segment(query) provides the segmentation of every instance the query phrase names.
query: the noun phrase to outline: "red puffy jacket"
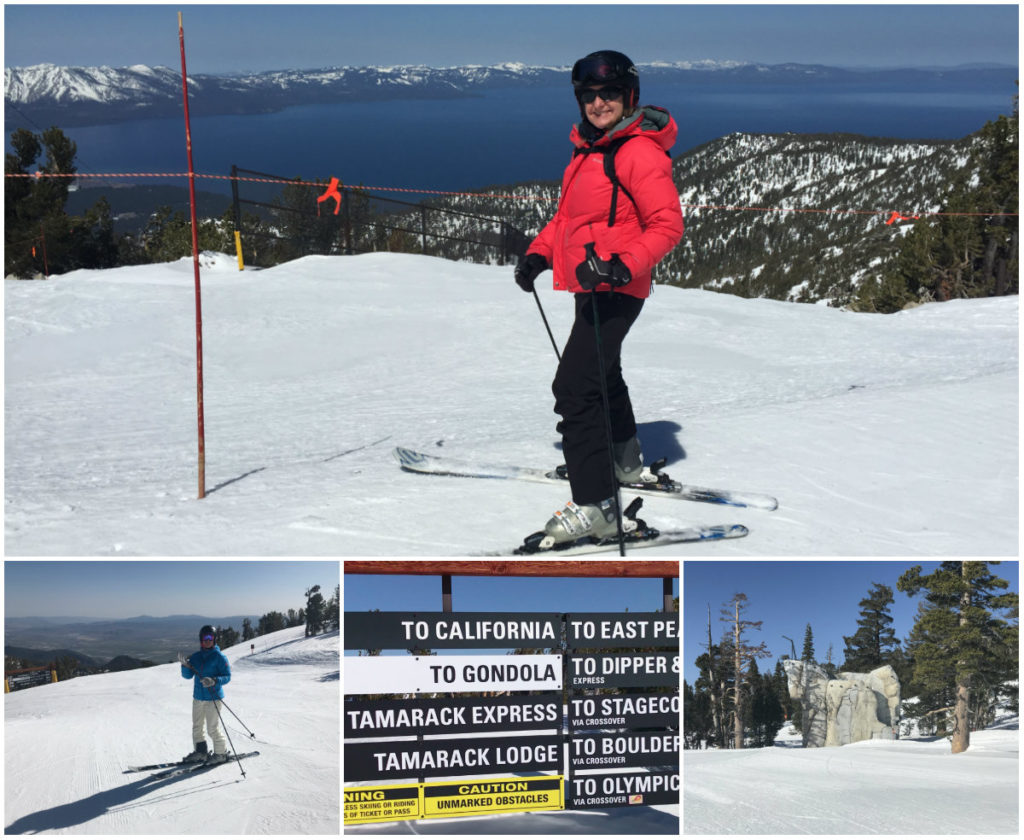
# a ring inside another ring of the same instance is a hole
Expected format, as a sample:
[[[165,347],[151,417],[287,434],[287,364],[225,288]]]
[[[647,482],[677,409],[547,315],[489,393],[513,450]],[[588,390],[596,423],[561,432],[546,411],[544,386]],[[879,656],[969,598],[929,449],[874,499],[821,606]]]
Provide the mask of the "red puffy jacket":
[[[595,141],[595,148],[629,135],[630,139],[619,148],[614,157],[614,170],[624,189],[618,191],[614,226],[608,225],[613,186],[604,169],[604,153],[576,154],[564,173],[559,205],[554,217],[535,238],[527,252],[544,256],[554,273],[554,289],[583,292],[576,279],[575,269],[585,258],[586,243],[594,242],[597,256],[608,261],[616,252],[631,272],[632,282],[616,290],[643,299],[651,293],[651,270],[682,238],[683,222],[678,192],[671,178],[671,161],[666,153],[676,141],[677,125],[665,109],[644,105],[627,125],[615,128]],[[577,148],[586,149],[589,145],[575,125],[570,138]],[[608,290],[608,285],[600,285],[597,290]]]

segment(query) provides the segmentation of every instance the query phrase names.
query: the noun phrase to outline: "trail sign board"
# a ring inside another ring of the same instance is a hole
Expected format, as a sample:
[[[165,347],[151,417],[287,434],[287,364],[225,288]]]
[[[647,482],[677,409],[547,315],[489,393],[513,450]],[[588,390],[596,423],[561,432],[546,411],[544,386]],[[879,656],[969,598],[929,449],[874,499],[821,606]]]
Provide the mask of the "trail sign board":
[[[461,649],[484,648],[490,649],[511,648],[558,648],[562,635],[561,615],[546,613],[520,613],[464,612],[456,613],[434,612],[411,613],[399,612],[345,612],[345,646],[347,650],[397,649],[401,650],[455,648]]]
[[[561,694],[552,692],[527,696],[435,698],[411,698],[373,701],[347,697],[343,706],[344,738],[391,738],[396,736],[450,734],[474,732],[532,730],[560,727],[562,718]]]
[[[345,742],[344,767],[345,781],[369,781],[467,775],[491,775],[528,770],[562,772],[562,739],[558,733],[542,736],[461,738],[453,739],[359,742]]]
[[[606,774],[576,775],[566,785],[565,797],[567,809],[577,809],[611,807],[635,805],[673,804],[679,802],[679,772],[635,772]]]
[[[442,692],[465,692],[539,690],[557,690],[562,688],[562,659],[560,655],[523,655],[388,656],[344,657],[344,690],[346,694],[408,694]]]
[[[567,647],[572,648],[635,648],[654,647],[678,649],[680,628],[678,613],[596,613],[592,614],[567,614],[566,619]]]
[[[665,732],[622,732],[613,734],[598,734],[574,735],[569,740],[569,764],[572,769],[597,769],[611,767],[649,767],[679,765],[680,734]]]
[[[625,654],[566,654],[568,687],[581,689],[590,688],[621,687],[679,686],[679,653],[653,653],[637,652]]]
[[[677,727],[679,722],[680,704],[679,693],[669,694],[636,694],[572,697],[568,699],[568,725],[570,730],[621,728],[632,729],[654,727]]]

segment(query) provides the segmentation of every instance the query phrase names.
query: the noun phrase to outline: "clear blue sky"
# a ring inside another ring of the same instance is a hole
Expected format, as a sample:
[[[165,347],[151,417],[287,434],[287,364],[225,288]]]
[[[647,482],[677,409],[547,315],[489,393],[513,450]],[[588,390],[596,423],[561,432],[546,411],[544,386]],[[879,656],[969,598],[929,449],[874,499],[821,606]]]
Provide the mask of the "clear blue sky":
[[[207,560],[185,561],[19,561],[4,561],[4,607],[6,616],[73,616],[107,618],[127,618],[145,614],[158,617],[177,614],[238,615],[262,615],[273,610],[299,609],[305,605],[304,592],[312,585],[319,585],[325,598],[330,598],[339,582],[338,561],[211,561]]]
[[[917,564],[926,574],[938,567],[938,562],[910,560],[880,561],[828,560],[824,561],[685,561],[683,572],[683,653],[684,679],[692,684],[699,675],[693,661],[706,650],[707,608],[710,603],[713,640],[719,642],[726,625],[719,620],[722,606],[738,592],[748,597],[744,619],[763,622],[760,632],[750,629],[748,639],[753,643],[764,642],[773,656],[757,663],[762,671],[774,669],[776,659],[792,651],[787,636],[794,640],[797,656],[801,653],[807,623],[812,627],[816,660],[825,661],[830,641],[833,646],[833,662],[841,666],[845,647],[843,637],[855,634],[860,613],[859,602],[866,597],[873,583],[887,584],[893,591],[895,602],[891,608],[896,636],[902,641],[910,631],[920,598],[911,598],[897,590],[898,577]],[[1019,592],[1019,562],[1008,561],[990,567],[996,575],[1010,582],[1009,591]]]
[[[743,4],[684,4],[398,5],[258,5],[56,4],[5,4],[5,67],[50,63],[74,66],[123,66],[139,64],[179,67],[177,12],[183,11],[188,69],[192,74],[397,64],[444,66],[515,61],[562,67],[594,49],[611,48],[625,52],[637,62],[712,59],[776,63],[789,62],[888,67],[959,64],[977,62],[1017,64],[1019,15],[1017,4]]]

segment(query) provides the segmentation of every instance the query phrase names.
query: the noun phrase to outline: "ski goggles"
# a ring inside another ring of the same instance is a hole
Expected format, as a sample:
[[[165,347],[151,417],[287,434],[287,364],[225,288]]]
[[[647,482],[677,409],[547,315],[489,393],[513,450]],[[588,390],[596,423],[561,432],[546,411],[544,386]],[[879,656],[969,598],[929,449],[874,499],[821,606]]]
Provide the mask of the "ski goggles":
[[[214,641],[215,637],[211,635],[204,635],[201,640],[204,642],[209,641]]]
[[[577,97],[580,102],[584,104],[592,104],[598,97],[607,102],[622,102],[626,92],[621,88],[615,87],[607,87],[595,90],[593,89],[586,89],[577,91]]]
[[[578,60],[572,69],[571,78],[573,85],[577,87],[588,84],[599,84],[615,80],[621,80],[629,73],[636,75],[635,67],[627,67],[620,63],[612,60],[607,56],[599,55]]]

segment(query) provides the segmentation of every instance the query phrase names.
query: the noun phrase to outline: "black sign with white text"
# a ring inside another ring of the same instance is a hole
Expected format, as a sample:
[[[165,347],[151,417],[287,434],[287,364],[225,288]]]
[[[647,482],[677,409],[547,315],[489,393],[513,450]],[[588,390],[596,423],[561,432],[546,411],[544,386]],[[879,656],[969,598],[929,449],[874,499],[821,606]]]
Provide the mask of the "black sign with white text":
[[[543,736],[443,739],[424,741],[408,741],[346,742],[344,757],[344,782],[392,779],[408,779],[422,777],[492,775],[500,773],[546,771],[561,772],[561,737],[557,734]]]
[[[465,732],[533,730],[554,728],[560,730],[562,722],[561,694],[549,692],[540,695],[499,697],[419,698],[376,701],[346,698],[343,708],[344,738],[388,738],[396,736],[450,734]]]
[[[654,772],[578,775],[567,782],[565,791],[566,807],[570,809],[579,809],[633,805],[671,804],[679,802],[679,772]]]
[[[634,648],[653,647],[679,649],[679,613],[595,613],[591,614],[570,614],[566,616],[567,647],[572,648]]]
[[[559,614],[539,613],[514,613],[466,612],[455,613],[433,612],[410,613],[394,612],[345,612],[345,650],[476,648],[558,648],[561,641],[562,623]]]
[[[618,687],[679,686],[679,653],[645,653],[637,652],[626,654],[566,654],[566,688],[576,689]]]
[[[649,727],[678,727],[681,697],[677,694],[636,694],[572,697],[568,699],[568,723],[570,731],[593,729],[621,728],[630,729]]]
[[[680,737],[678,733],[660,732],[624,732],[615,734],[598,734],[574,735],[569,740],[569,765],[572,770],[598,769],[619,767],[658,766],[679,766]]]

